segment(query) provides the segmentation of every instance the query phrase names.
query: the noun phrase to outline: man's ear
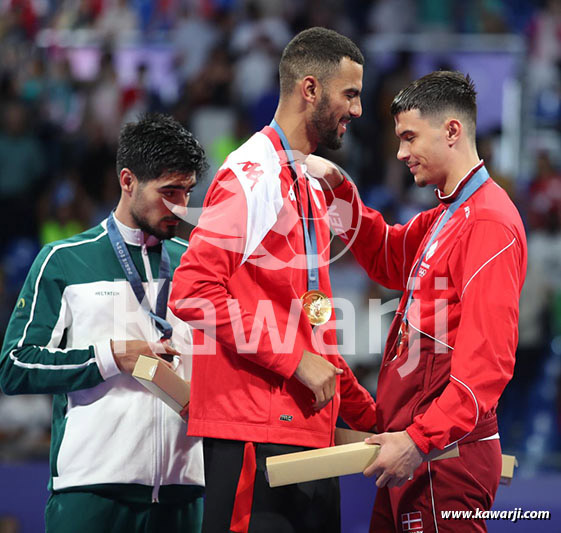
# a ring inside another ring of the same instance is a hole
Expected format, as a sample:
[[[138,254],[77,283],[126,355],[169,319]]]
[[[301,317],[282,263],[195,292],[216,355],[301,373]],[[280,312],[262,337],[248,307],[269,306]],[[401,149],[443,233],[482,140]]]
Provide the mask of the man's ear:
[[[314,104],[319,100],[321,92],[321,86],[319,82],[316,77],[312,76],[306,76],[300,83],[300,89],[302,98],[307,102]]]
[[[133,191],[136,186],[138,181],[135,175],[131,170],[127,168],[123,168],[120,173],[119,176],[120,185],[123,192],[124,193],[131,195]]]
[[[449,147],[454,146],[462,136],[464,127],[461,121],[455,118],[447,119],[445,126],[446,132],[446,137]]]

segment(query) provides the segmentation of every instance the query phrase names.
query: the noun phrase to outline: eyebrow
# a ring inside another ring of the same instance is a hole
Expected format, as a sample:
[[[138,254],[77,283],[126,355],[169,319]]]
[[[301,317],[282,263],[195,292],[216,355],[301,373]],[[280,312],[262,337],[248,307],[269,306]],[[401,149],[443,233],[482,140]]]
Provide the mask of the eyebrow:
[[[198,182],[195,179],[193,182],[186,186],[182,185],[172,185],[174,184],[164,185],[160,187],[159,186],[159,190],[165,190],[163,189],[170,190],[185,190],[189,189],[189,190],[193,189]]]
[[[396,131],[396,135],[400,138],[402,138],[408,135],[414,135],[414,132],[411,130],[405,130],[405,131],[398,133]]]

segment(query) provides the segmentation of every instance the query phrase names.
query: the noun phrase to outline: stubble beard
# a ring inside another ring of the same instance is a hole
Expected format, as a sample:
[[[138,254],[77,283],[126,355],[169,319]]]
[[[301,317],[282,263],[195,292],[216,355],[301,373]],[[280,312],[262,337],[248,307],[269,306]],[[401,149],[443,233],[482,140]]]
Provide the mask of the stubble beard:
[[[343,136],[338,136],[338,130],[339,120],[337,120],[335,113],[329,113],[330,105],[330,101],[328,95],[323,95],[316,109],[313,113],[311,121],[316,133],[318,140],[318,144],[326,148],[333,150],[337,150],[341,148],[343,143]]]
[[[167,230],[163,230],[158,227],[153,225],[148,221],[146,217],[133,210],[131,213],[132,217],[139,229],[146,233],[155,237],[160,240],[164,240],[173,238],[176,234],[177,226],[173,225],[167,227]]]

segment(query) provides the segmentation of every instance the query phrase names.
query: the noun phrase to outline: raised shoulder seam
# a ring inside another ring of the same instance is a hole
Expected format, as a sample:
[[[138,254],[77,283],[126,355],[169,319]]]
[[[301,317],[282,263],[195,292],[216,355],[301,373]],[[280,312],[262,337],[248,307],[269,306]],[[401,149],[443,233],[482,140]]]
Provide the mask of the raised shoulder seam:
[[[503,227],[518,243],[519,239],[518,237],[511,227],[503,221],[492,218],[474,218],[473,220],[468,222],[465,226],[460,232],[458,236],[458,241],[462,238],[464,231],[472,231],[476,226],[481,223],[491,223]]]

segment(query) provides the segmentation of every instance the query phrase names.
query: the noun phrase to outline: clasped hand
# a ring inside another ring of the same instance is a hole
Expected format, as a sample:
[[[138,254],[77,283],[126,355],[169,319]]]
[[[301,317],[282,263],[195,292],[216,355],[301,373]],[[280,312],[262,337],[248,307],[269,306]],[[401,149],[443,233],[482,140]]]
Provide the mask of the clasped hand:
[[[312,391],[315,397],[314,409],[318,411],[327,405],[336,393],[336,376],[343,373],[343,370],[336,367],[328,361],[319,355],[304,350],[302,358],[295,372],[294,376],[302,383]]]
[[[111,340],[111,346],[116,364],[121,371],[130,374],[132,374],[137,361],[140,355],[148,355],[156,357],[169,367],[173,369],[172,365],[164,359],[158,356],[158,354],[180,355],[167,341],[157,342],[149,342],[138,340],[116,341]]]
[[[377,480],[375,484],[379,487],[397,487],[401,486],[413,477],[415,470],[419,467],[423,460],[423,454],[419,449],[406,431],[399,432],[390,432],[374,435],[364,441],[369,444],[379,444],[381,448],[376,460],[369,466],[363,472],[366,477],[376,476]]]

